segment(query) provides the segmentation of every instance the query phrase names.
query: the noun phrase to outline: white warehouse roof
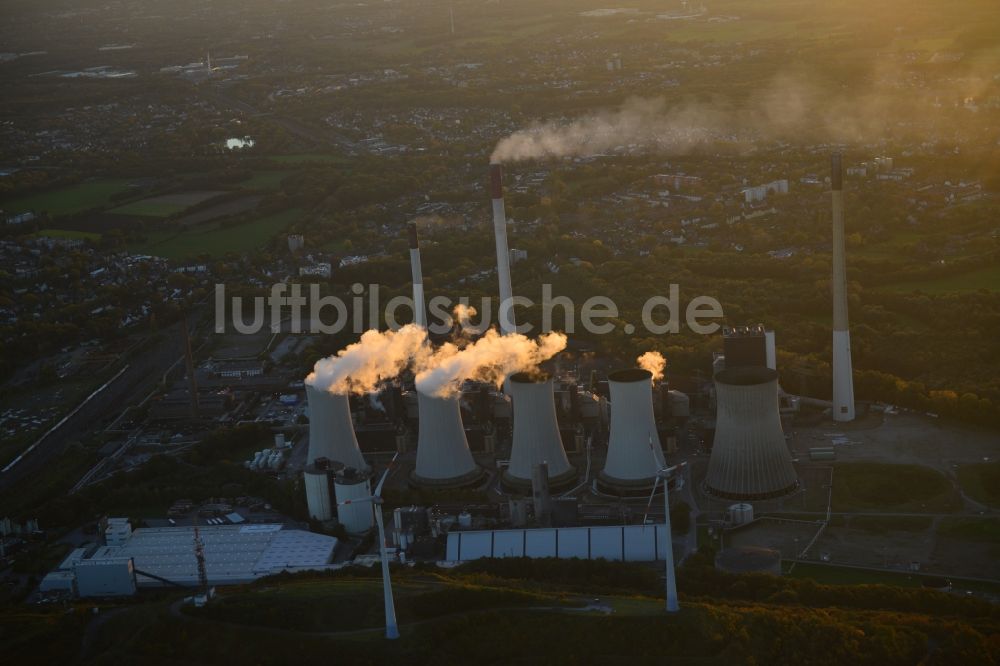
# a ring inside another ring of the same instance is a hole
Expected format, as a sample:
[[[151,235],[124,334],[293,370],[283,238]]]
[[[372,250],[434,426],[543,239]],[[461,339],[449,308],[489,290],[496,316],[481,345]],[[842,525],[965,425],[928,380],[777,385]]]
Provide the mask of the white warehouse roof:
[[[280,524],[199,526],[199,534],[203,543],[206,573],[210,584],[230,584],[244,582],[285,570],[322,569],[331,563],[338,542],[336,538],[300,530],[284,530]],[[199,580],[194,545],[194,527],[137,528],[124,545],[100,548],[90,559],[133,557],[139,586],[161,586],[160,581],[143,576],[138,572],[146,572],[183,585],[196,585]]]

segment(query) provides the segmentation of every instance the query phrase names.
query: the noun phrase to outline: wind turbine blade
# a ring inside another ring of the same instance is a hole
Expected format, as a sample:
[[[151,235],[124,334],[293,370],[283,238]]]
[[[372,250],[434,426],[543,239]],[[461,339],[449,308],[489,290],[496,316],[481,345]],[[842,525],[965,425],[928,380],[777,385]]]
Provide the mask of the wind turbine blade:
[[[391,471],[393,466],[398,458],[399,453],[397,452],[393,457],[382,476],[375,489],[374,495],[380,497],[383,485]]]
[[[358,504],[362,503],[375,502],[376,498],[373,496],[367,496],[369,497],[356,498],[337,503],[337,506],[341,506],[351,504]]]
[[[643,524],[645,526],[648,515],[650,509],[659,483],[660,479],[659,475],[657,475],[646,507],[643,519]]]

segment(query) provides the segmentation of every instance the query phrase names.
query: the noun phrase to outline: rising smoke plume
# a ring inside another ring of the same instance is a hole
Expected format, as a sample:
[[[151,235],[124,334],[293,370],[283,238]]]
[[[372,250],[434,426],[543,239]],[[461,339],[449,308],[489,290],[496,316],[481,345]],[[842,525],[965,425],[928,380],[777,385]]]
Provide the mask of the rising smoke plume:
[[[820,81],[815,71],[786,70],[755,89],[750,98],[736,109],[729,100],[718,98],[709,103],[687,99],[668,101],[663,98],[631,98],[615,109],[605,110],[573,119],[555,119],[526,127],[499,141],[490,161],[501,162],[625,153],[683,154],[705,146],[722,149],[753,150],[763,141],[861,143],[908,137],[949,139],[954,133],[954,116],[948,116],[948,106],[954,107],[965,97],[985,94],[992,78],[973,66],[966,75],[947,82],[935,80],[929,85],[901,86],[900,82],[912,79],[912,73],[893,63],[876,63],[865,82],[845,91],[840,84]],[[941,99],[950,101],[942,109]]]
[[[450,343],[442,346],[431,358],[425,360],[424,367],[416,374],[416,387],[419,392],[438,397],[447,397],[455,394],[459,389],[462,381],[469,379],[492,383],[499,386],[508,375],[517,372],[530,371],[565,348],[567,339],[563,333],[549,333],[532,340],[520,334],[502,335],[492,328],[481,338],[461,349]]]
[[[393,378],[412,365],[422,363],[431,353],[425,329],[410,323],[396,331],[367,330],[357,342],[350,345],[333,356],[318,361],[305,381],[316,388],[334,393],[369,393],[376,390],[380,382]]]
[[[636,359],[637,365],[641,368],[650,372],[653,376],[653,381],[658,381],[663,378],[666,360],[659,352],[651,351],[641,355]]]

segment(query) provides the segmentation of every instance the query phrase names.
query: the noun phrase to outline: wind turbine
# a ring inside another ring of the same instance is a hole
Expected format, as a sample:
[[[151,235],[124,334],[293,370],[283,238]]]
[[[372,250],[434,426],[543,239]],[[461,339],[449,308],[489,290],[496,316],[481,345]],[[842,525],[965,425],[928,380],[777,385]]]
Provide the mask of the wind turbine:
[[[644,526],[659,483],[662,478],[664,487],[663,491],[664,503],[666,540],[665,559],[665,608],[667,612],[674,613],[679,611],[679,606],[677,598],[675,572],[673,559],[672,538],[670,515],[668,482],[671,475],[676,470],[677,466],[667,467],[662,454],[658,457],[650,435],[649,442],[650,448],[656,470],[654,485],[649,498],[643,520]]]
[[[372,495],[368,497],[353,499],[338,503],[338,506],[368,502],[372,502],[378,532],[383,583],[385,614],[385,639],[398,639],[400,635],[397,624],[389,570],[388,558],[385,545],[386,541],[381,506],[383,502],[381,495],[382,488],[399,454],[397,452],[393,457],[378,483]]]

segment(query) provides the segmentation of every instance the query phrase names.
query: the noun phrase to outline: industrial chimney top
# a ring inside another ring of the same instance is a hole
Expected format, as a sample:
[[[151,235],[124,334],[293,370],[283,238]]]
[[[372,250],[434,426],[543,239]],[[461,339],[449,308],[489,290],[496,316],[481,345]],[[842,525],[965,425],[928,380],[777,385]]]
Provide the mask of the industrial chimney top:
[[[766,367],[756,366],[738,366],[721,371],[715,375],[714,379],[718,383],[737,386],[750,386],[764,384],[778,379],[778,375],[777,371]]]
[[[540,371],[535,372],[520,372],[510,375],[510,381],[523,384],[533,384],[544,383],[550,379],[550,375]]]
[[[653,374],[647,370],[636,368],[629,368],[611,372],[608,376],[609,381],[627,383],[631,383],[651,380]]]
[[[489,167],[491,190],[491,197],[494,199],[498,199],[502,198],[503,194],[502,182],[503,178],[503,172],[502,165],[498,163],[491,163]]]

